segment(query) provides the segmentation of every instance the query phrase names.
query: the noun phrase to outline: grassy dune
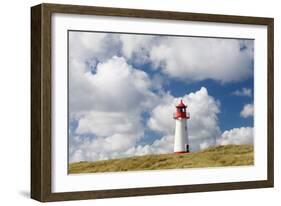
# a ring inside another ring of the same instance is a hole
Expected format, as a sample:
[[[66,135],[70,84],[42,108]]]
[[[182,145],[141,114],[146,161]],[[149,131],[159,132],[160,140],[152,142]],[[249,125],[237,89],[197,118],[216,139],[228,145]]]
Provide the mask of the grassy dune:
[[[213,167],[230,166],[253,165],[254,161],[253,154],[253,145],[228,145],[226,146],[220,146],[212,148],[197,152],[184,154],[167,154],[153,155],[137,156],[133,157],[116,159],[100,161],[90,162],[81,162],[71,163],[69,166],[69,174],[82,173],[110,172],[123,171],[151,170],[167,169],[178,168],[192,168]]]

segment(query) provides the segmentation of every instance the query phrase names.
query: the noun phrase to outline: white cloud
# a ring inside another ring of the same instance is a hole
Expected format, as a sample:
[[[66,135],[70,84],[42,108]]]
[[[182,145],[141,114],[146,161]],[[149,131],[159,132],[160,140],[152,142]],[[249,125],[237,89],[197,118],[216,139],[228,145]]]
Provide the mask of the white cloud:
[[[109,58],[117,54],[121,43],[119,37],[119,35],[115,35],[103,33],[91,32],[76,32],[73,31],[69,32],[69,55],[70,59],[73,59],[78,60],[82,62],[92,63],[96,63],[96,61],[101,62],[99,61],[104,61]]]
[[[244,96],[251,97],[252,95],[252,90],[249,88],[242,88],[241,90],[237,90],[233,92],[233,95],[240,96]]]
[[[74,138],[78,147],[70,149],[70,161],[77,161],[86,160],[91,161],[95,160],[116,158],[139,155],[173,153],[174,129],[174,122],[172,115],[175,106],[179,99],[167,94],[158,101],[162,102],[154,108],[148,123],[148,127],[163,134],[161,138],[156,140],[150,144],[143,145],[139,145],[138,142],[143,136],[143,127],[138,120],[134,120],[134,115],[131,116],[126,113],[112,113],[92,112],[81,119],[76,133],[94,133],[99,136],[96,138],[78,137]],[[222,135],[218,123],[217,115],[219,111],[220,104],[213,97],[209,95],[206,88],[202,87],[201,89],[193,93],[184,96],[183,99],[188,106],[188,110],[191,114],[191,118],[188,122],[189,134],[191,150],[194,151],[216,145],[237,144],[253,144],[253,128],[247,127],[236,128],[224,131]]]
[[[77,126],[76,133],[79,134],[85,134],[92,133],[98,136],[107,136],[116,133],[126,134],[129,133],[136,133],[137,135],[138,131],[140,131],[142,127],[140,124],[140,115],[137,113],[131,112],[125,113],[127,112],[107,112],[91,111],[81,117],[78,123],[78,128]]]
[[[153,143],[145,145],[138,145],[137,143],[143,136],[143,126],[137,114],[123,113],[115,113],[91,112],[81,118],[77,128],[77,134],[83,134],[92,133],[96,134],[99,138],[85,138],[81,141],[82,137],[76,138],[77,144],[77,148],[72,150],[70,161],[78,160],[78,157],[87,160],[106,159],[110,158],[135,155],[151,154],[168,153],[173,152],[174,130],[175,123],[172,115],[179,100],[180,99],[167,94],[160,99],[158,104],[153,109],[147,126],[151,129],[163,134],[163,137],[154,141]],[[196,92],[184,96],[183,99],[188,105],[188,110],[191,114],[191,119],[188,124],[191,150],[195,151],[215,144],[216,138],[220,136],[220,130],[218,124],[217,114],[219,113],[219,102],[209,95],[206,88],[203,87]]]
[[[243,127],[239,128],[236,128],[229,130],[224,131],[221,137],[218,141],[219,146],[220,145],[237,144],[253,144],[253,128],[251,127]]]
[[[168,37],[170,38],[165,38],[152,47],[150,54],[150,60],[156,67],[161,68],[162,71],[170,76],[184,80],[194,81],[207,79],[211,79],[219,81],[223,83],[228,82],[244,80],[252,74],[253,44],[247,43],[247,47],[243,50],[241,50],[241,41],[233,39],[199,38],[176,38]]]
[[[149,52],[151,48],[154,43],[154,41],[157,37],[149,35],[142,35],[128,34],[124,34],[119,36],[122,43],[122,52],[124,56],[128,59],[130,59],[139,64],[141,63],[145,63],[149,61]]]
[[[246,118],[254,115],[254,109],[253,104],[248,104],[244,105],[244,106],[241,112],[240,111],[240,115],[244,118]]]
[[[84,137],[76,137],[77,140],[78,138],[78,143],[75,149],[74,147],[71,153],[70,151],[70,162],[82,161],[92,161],[97,160],[108,159],[125,156],[125,151],[132,147],[132,145],[135,145],[136,138],[133,136],[136,134],[128,135],[120,134],[116,133],[111,136],[105,137],[90,138]]]
[[[194,151],[204,147],[214,145],[217,137],[219,137],[220,133],[220,129],[218,125],[218,119],[217,115],[220,111],[219,106],[220,106],[219,102],[209,95],[206,88],[203,87],[195,93],[191,93],[183,97],[183,101],[187,104],[188,108],[187,109],[190,113],[191,118],[188,122],[189,135],[190,143],[191,150]],[[179,98],[173,98],[169,96],[164,99],[163,103],[161,103],[154,108],[152,112],[151,118],[149,119],[148,126],[153,130],[163,133],[167,135],[174,135],[174,131],[175,123],[172,115],[175,110],[175,105],[179,102]]]
[[[150,62],[156,69],[160,68],[162,72],[170,76],[184,80],[193,81],[211,79],[225,83],[225,82],[240,81],[246,79],[252,74],[253,49],[253,40],[247,40],[230,39],[210,38],[186,37],[172,37],[144,35],[120,35],[120,39],[122,43],[122,52],[126,58],[138,63],[143,63]]]
[[[175,97],[174,97],[169,94],[165,94],[154,109],[152,110],[150,119],[148,121],[148,127],[153,130],[161,133],[162,134],[172,134],[174,130],[174,125],[175,123],[173,117],[173,113],[175,109],[175,104],[176,100]]]
[[[70,57],[83,59],[89,63],[94,65],[99,62],[103,61],[117,54],[123,55],[127,59],[136,63],[150,63],[155,66],[155,69],[160,68],[162,72],[170,76],[184,80],[193,81],[211,79],[222,82],[240,81],[249,77],[252,73],[252,66],[254,45],[252,40],[225,39],[215,38],[181,37],[171,37],[147,35],[117,34],[110,34],[87,32],[70,32]]]
[[[98,33],[75,33],[70,33],[69,83],[69,104],[70,118],[77,121],[78,126],[72,135],[70,142],[70,161],[91,160],[112,158],[118,156],[128,149],[135,145],[138,140],[143,137],[144,129],[141,114],[149,108],[154,106],[157,96],[150,90],[153,85],[145,72],[136,69],[127,63],[125,58],[114,56],[117,52],[118,48],[110,48],[110,46],[115,47],[120,41],[118,36],[106,35]]]
[[[70,86],[71,90],[70,103],[71,118],[77,118],[78,124],[75,134],[82,136],[77,138],[84,141],[72,141],[76,146],[71,153],[71,160],[77,160],[77,157],[83,157],[84,160],[91,160],[111,158],[120,155],[133,146],[143,137],[144,128],[141,115],[145,111],[154,106],[157,96],[150,91],[151,83],[145,72],[138,70],[127,64],[124,58],[115,56],[105,62],[98,64],[94,75],[89,72],[76,72],[81,68],[71,67],[75,75],[69,75],[72,80]],[[88,134],[94,135],[94,138],[87,138]]]
[[[73,61],[70,66],[70,78],[69,82],[70,92],[69,98],[70,104],[70,111],[75,113],[79,112],[83,112],[91,110],[107,111],[120,111],[137,110],[144,107],[149,107],[153,100],[156,96],[150,91],[151,83],[146,73],[140,70],[134,69],[132,66],[128,65],[124,58],[115,56],[103,63],[99,63],[96,67],[96,72],[94,75],[90,72],[83,72],[81,68],[86,67],[81,63]]]
[[[218,125],[218,120],[217,115],[219,111],[220,104],[213,97],[209,95],[206,88],[202,87],[202,88],[194,93],[187,94],[183,97],[183,101],[187,104],[188,110],[191,114],[191,118],[188,122],[189,136],[189,141],[192,152],[193,151],[206,148],[212,146],[216,144],[216,140],[220,135],[220,129]],[[175,121],[172,116],[175,109],[175,105],[179,102],[179,98],[176,98],[167,93],[162,99],[160,103],[154,108],[152,112],[151,117],[148,122],[149,128],[158,132],[162,133],[164,136],[161,138],[156,140],[151,144],[135,146],[126,151],[126,155],[142,155],[151,154],[172,153],[173,151],[174,135]]]
[[[140,145],[132,147],[125,152],[125,155],[132,156],[138,155],[136,156],[151,154],[162,154],[171,153],[173,152],[173,148],[174,136],[172,135],[166,135],[161,138],[156,140],[151,144],[144,145]]]

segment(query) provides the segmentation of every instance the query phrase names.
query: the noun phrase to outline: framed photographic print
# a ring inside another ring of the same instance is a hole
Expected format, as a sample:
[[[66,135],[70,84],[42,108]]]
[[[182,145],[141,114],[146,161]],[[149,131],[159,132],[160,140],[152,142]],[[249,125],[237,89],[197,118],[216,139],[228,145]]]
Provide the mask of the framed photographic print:
[[[129,9],[49,4],[41,4],[31,8],[31,172],[31,197],[41,202],[147,195],[273,187],[274,172],[273,157],[274,152],[273,131],[273,18],[268,18]]]

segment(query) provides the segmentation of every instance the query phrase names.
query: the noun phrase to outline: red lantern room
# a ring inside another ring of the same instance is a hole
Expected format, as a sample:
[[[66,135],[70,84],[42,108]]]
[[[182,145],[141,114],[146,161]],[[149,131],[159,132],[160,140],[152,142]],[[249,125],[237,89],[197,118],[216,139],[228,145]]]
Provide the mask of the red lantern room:
[[[184,104],[182,100],[180,102],[176,107],[176,112],[174,114],[174,119],[184,118],[188,119],[190,118],[188,113],[186,111],[187,106]]]

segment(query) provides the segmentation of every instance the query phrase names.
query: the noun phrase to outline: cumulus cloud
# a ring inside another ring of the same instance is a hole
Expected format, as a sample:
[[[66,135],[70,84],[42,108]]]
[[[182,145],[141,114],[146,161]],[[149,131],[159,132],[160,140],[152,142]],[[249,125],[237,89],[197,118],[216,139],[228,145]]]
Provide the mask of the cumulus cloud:
[[[215,144],[217,138],[220,134],[220,129],[218,125],[218,118],[217,116],[220,111],[220,103],[213,98],[213,97],[209,95],[207,90],[204,86],[201,89],[193,93],[188,94],[183,97],[183,101],[187,104],[188,108],[187,109],[190,114],[191,118],[188,122],[189,136],[191,150],[195,151]],[[163,133],[167,135],[173,135],[175,123],[172,115],[175,110],[175,105],[179,102],[180,98],[174,98],[168,95],[161,104],[158,105],[153,109],[151,117],[148,122],[148,126],[153,130]]]
[[[105,33],[87,32],[83,32],[69,31],[69,55],[70,59],[74,59],[88,64],[88,66],[94,65],[99,62],[104,61],[109,58],[110,58],[118,53],[121,47],[121,43],[118,35],[109,34]]]
[[[189,142],[191,151],[196,151],[200,149],[204,149],[208,147],[216,145],[216,140],[220,135],[220,129],[218,125],[218,118],[217,116],[220,111],[220,103],[210,96],[206,88],[202,87],[201,89],[193,93],[185,95],[182,99],[188,106],[187,110],[191,114],[191,118],[188,122],[189,136]],[[150,118],[148,122],[148,127],[164,135],[162,138],[156,140],[151,144],[141,145],[135,146],[126,151],[126,154],[133,155],[158,154],[165,153],[173,153],[174,134],[175,122],[172,116],[175,109],[175,105],[181,100],[168,94],[162,98],[162,102],[157,105],[153,110]]]
[[[70,155],[73,156],[70,160],[77,160],[77,157],[83,157],[84,160],[91,160],[114,157],[125,151],[136,144],[137,141],[143,136],[144,128],[141,115],[145,111],[154,105],[157,98],[155,94],[150,91],[150,81],[145,72],[138,70],[127,64],[124,58],[115,56],[105,62],[98,64],[94,75],[89,72],[82,72],[75,76],[71,76],[72,81],[70,85],[71,91],[75,93],[70,95],[70,109],[71,113],[70,118],[76,118],[78,125],[75,132],[83,141],[72,141],[76,147]],[[73,66],[72,70],[77,69]]]
[[[149,35],[121,34],[111,34],[87,32],[70,32],[70,57],[74,56],[87,61],[89,65],[94,65],[117,54],[124,57],[130,61],[139,64],[149,63],[154,66],[154,69],[158,69],[165,74],[171,77],[178,78],[183,80],[192,81],[211,79],[225,83],[225,82],[240,81],[248,78],[252,73],[252,66],[254,45],[252,40],[225,39],[215,38],[180,37]]]
[[[167,74],[173,77],[188,80],[198,80],[211,79],[223,82],[239,81],[248,78],[252,73],[251,67],[252,53],[250,50],[241,51],[241,46],[238,40],[231,39],[227,40],[223,39],[197,38],[184,38],[175,40],[174,38],[168,38],[164,44],[152,48],[151,55],[152,62],[162,69]]]
[[[87,161],[102,160],[120,157],[126,156],[125,151],[132,147],[132,146],[136,144],[136,140],[135,135],[137,134],[126,135],[117,133],[110,136],[104,137],[97,137],[95,138],[76,136],[77,142],[73,142],[73,148],[70,152],[70,162],[83,161]]]
[[[134,114],[131,118],[126,114],[105,114],[101,112],[92,113],[81,119],[79,126],[77,128],[77,133],[94,133],[99,136],[94,138],[77,136],[73,139],[78,147],[70,149],[71,153],[70,160],[74,162],[84,160],[91,161],[96,160],[116,158],[139,155],[156,154],[170,153],[173,152],[174,130],[174,121],[172,117],[176,103],[180,100],[168,94],[159,99],[159,104],[155,106],[151,113],[151,116],[146,125],[151,129],[164,135],[150,144],[140,145],[137,143],[143,136],[143,125],[139,125],[139,121],[134,121]],[[188,124],[191,151],[202,149],[217,145],[236,144],[253,144],[253,128],[247,127],[236,128],[224,131],[222,134],[218,125],[218,118],[217,116],[220,111],[220,103],[210,96],[206,88],[202,87],[201,89],[193,93],[188,94],[183,97],[184,102],[186,102],[189,111],[191,115],[191,119]]]
[[[142,64],[146,63],[150,61],[149,52],[157,39],[157,36],[145,35],[125,34],[121,35],[120,36],[120,40],[122,43],[122,52],[125,57],[135,62],[135,63]]]
[[[161,138],[156,140],[151,144],[141,145],[139,145],[132,147],[125,152],[124,155],[127,156],[132,156],[136,155],[137,156],[151,154],[160,154],[171,153],[173,152],[173,148],[174,136],[172,135],[166,135]]]
[[[224,131],[220,138],[219,140],[218,138],[218,144],[222,145],[235,144],[253,144],[253,128],[251,127],[242,127],[240,128],[236,128],[229,130]]]
[[[140,120],[140,116],[136,113],[132,112],[127,113],[123,112],[107,112],[91,111],[81,117],[78,123],[78,128],[77,126],[76,133],[79,134],[83,134],[92,133],[98,136],[107,136],[116,133],[126,134],[135,133],[139,133],[137,132],[141,130]]]
[[[210,79],[222,82],[222,83],[236,81],[240,81],[248,78],[252,73],[253,49],[253,41],[249,40],[226,39],[212,38],[202,38],[190,37],[186,38],[182,37],[162,37],[154,38],[143,36],[140,41],[126,38],[123,38],[122,45],[130,45],[130,52],[125,52],[130,54],[134,53],[141,57],[145,56],[146,61],[150,61],[155,68],[160,70],[171,77],[192,81]],[[127,55],[127,57],[131,57],[133,55]],[[141,46],[139,47],[140,42],[141,42]]]
[[[252,95],[252,89],[248,88],[242,88],[241,90],[237,90],[232,93],[233,95],[238,96],[244,96],[251,97]]]
[[[240,116],[244,118],[247,118],[254,115],[254,109],[253,104],[245,104],[241,112],[240,111]]]
[[[81,112],[91,110],[93,109],[103,111],[122,111],[135,110],[139,108],[139,106],[144,107],[149,106],[156,95],[150,91],[151,83],[146,73],[140,70],[134,68],[128,64],[123,57],[117,57],[115,56],[105,62],[99,63],[96,67],[96,71],[94,75],[90,72],[81,72],[81,67],[86,66],[80,63],[76,65],[75,63],[71,64],[69,85],[70,89],[69,102],[70,100],[70,112]]]
[[[158,104],[154,106],[147,124],[150,129],[163,135],[150,144],[142,145],[136,144],[144,136],[143,129],[145,125],[141,125],[140,119],[138,119],[136,114],[124,113],[114,113],[92,112],[88,113],[80,119],[76,132],[78,134],[94,133],[98,137],[90,138],[84,138],[82,142],[80,137],[76,137],[77,148],[72,150],[71,161],[76,161],[78,157],[87,160],[106,159],[110,158],[137,155],[151,154],[168,153],[173,152],[174,130],[175,123],[172,115],[176,105],[180,99],[176,98],[169,94],[165,94],[158,100]],[[209,95],[207,89],[203,87],[201,89],[193,93],[188,94],[183,97],[183,101],[188,104],[188,110],[191,114],[192,121],[188,123],[191,150],[194,151],[210,146],[215,145],[216,138],[220,136],[220,130],[218,124],[219,102]],[[122,142],[122,148],[120,145]]]
[[[128,149],[134,146],[139,139],[143,137],[144,130],[142,113],[154,105],[157,97],[151,90],[152,84],[148,76],[144,71],[133,68],[130,64],[128,64],[125,58],[116,56],[120,49],[119,41],[119,36],[99,33],[81,32],[74,32],[69,34],[69,100],[70,122],[77,122],[77,126],[70,136],[70,149],[69,151],[70,161],[92,160],[112,158],[121,154]]]

